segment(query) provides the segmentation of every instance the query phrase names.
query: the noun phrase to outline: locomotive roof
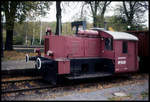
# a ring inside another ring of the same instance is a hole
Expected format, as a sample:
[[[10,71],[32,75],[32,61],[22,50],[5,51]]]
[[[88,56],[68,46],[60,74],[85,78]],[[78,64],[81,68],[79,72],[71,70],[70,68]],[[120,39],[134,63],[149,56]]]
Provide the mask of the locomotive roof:
[[[108,31],[103,28],[91,28],[92,30],[96,30],[105,32],[111,35],[114,39],[118,40],[122,39],[123,40],[137,40],[139,39],[135,36],[131,34],[124,32],[120,32]]]

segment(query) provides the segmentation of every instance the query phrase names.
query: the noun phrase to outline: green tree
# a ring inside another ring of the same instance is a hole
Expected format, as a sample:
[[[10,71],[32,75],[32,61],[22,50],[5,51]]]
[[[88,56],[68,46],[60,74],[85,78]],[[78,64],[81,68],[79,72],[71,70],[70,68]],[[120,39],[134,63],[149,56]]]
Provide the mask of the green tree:
[[[45,15],[46,14],[46,10],[49,10],[51,2],[35,1],[37,2],[33,1],[1,1],[1,5],[4,9],[5,16],[6,22],[6,35],[5,50],[13,50],[13,35],[14,23],[15,21],[20,22],[24,21],[26,19],[28,12],[32,10],[33,12],[34,10],[37,14],[41,15]]]
[[[125,19],[128,25],[132,27],[131,28],[133,31],[136,27],[136,26],[145,22],[147,21],[144,19],[143,18],[144,13],[147,11],[149,6],[148,1],[124,1],[123,0],[122,5],[120,5],[117,9],[119,13],[120,16]]]
[[[97,17],[98,26],[102,28],[104,28],[105,24],[104,26],[105,18],[104,20],[104,15],[108,6],[110,5],[111,1],[102,1],[104,2],[100,2],[99,5],[99,15]]]
[[[127,26],[126,21],[125,19],[119,16],[113,15],[115,16],[109,16],[107,17],[106,15],[105,19],[108,23],[107,22],[107,27],[109,27],[113,28],[113,30],[118,31],[125,31]],[[107,28],[107,29],[108,29],[109,28]]]
[[[92,12],[93,22],[93,27],[99,27],[97,26],[102,27],[104,26],[104,15],[106,11],[106,9],[108,6],[109,4],[110,6],[111,1],[85,1],[85,4],[82,5],[85,6],[83,5],[88,4],[89,5]],[[82,16],[82,12],[81,10],[81,14]],[[82,8],[83,11],[83,6]]]
[[[93,19],[93,27],[97,27],[97,16],[98,6],[100,1],[87,1],[86,3],[90,5],[92,13]]]

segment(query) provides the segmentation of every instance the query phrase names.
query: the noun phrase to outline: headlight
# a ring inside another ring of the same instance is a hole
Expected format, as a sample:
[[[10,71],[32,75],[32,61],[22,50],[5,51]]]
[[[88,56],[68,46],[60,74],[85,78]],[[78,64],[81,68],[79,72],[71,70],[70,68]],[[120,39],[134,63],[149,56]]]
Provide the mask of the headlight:
[[[37,69],[41,69],[41,59],[39,58],[37,58],[36,63]]]
[[[30,61],[29,60],[29,56],[30,55],[26,54],[26,62]]]

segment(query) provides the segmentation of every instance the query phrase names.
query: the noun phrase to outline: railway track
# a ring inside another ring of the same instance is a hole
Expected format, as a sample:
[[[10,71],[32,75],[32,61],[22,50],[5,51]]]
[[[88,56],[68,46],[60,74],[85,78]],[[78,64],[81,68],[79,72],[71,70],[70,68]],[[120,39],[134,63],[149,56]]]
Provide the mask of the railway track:
[[[136,75],[132,75],[132,77],[126,76],[115,76],[100,78],[84,80],[78,80],[68,81],[68,80],[63,82],[63,84],[59,84],[54,86],[49,83],[44,82],[42,78],[40,77],[36,77],[20,78],[20,79],[18,78],[2,79],[1,84],[1,92],[2,94],[13,93],[23,92],[34,91],[42,90],[46,89],[50,90],[54,88],[57,89],[61,88],[64,89],[75,87],[77,88],[81,86],[87,87],[100,85],[104,87],[105,87],[105,85],[121,83],[126,81],[130,81],[143,80],[142,74],[140,77],[136,77],[140,75],[136,74],[138,75],[134,74]]]
[[[30,91],[42,89],[53,88],[55,87],[51,85],[47,85],[47,86],[33,87],[31,88],[21,89],[7,90],[2,90],[2,94],[5,93],[10,93],[19,92]]]
[[[44,82],[41,76],[37,77],[33,77],[29,76],[31,77],[27,76],[29,77],[21,77],[7,78],[3,78],[1,84],[2,88],[1,86],[1,92],[2,94],[9,93],[15,93],[19,92],[32,91],[36,90],[49,89],[59,87],[64,87],[64,88],[68,86],[68,87],[74,85],[74,84],[77,85],[87,83],[95,83],[96,81],[97,80],[93,81],[90,81],[94,79],[89,80],[91,79],[87,80],[75,80],[70,82],[72,83],[68,82],[62,84],[56,85],[55,86],[50,84],[51,83],[48,83]],[[105,78],[106,80],[109,78]],[[113,77],[112,79],[114,79]],[[102,78],[101,80],[103,80]]]
[[[27,78],[23,78],[25,79],[21,78],[20,79],[18,78],[2,79],[1,86],[2,86],[1,88],[1,92],[2,94],[7,93],[14,93],[19,92],[30,91],[43,89],[57,87],[53,85],[51,85],[48,83],[42,81],[42,77],[29,77]]]
[[[19,82],[24,81],[28,81],[37,80],[41,80],[43,78],[40,76],[36,77],[23,77],[17,78],[19,77],[9,78],[3,78],[2,80],[2,84],[9,83]]]

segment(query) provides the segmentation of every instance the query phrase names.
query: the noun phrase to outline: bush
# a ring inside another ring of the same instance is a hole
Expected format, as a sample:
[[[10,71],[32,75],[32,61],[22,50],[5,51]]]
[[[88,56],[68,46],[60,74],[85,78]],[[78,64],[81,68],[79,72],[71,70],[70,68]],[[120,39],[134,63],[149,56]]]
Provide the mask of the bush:
[[[23,45],[24,41],[23,39],[25,39],[21,36],[14,36],[13,40],[13,44],[16,45]]]
[[[34,45],[40,45],[40,39],[36,39],[35,38],[33,46]],[[42,38],[41,43],[41,45],[44,45],[44,40]]]

